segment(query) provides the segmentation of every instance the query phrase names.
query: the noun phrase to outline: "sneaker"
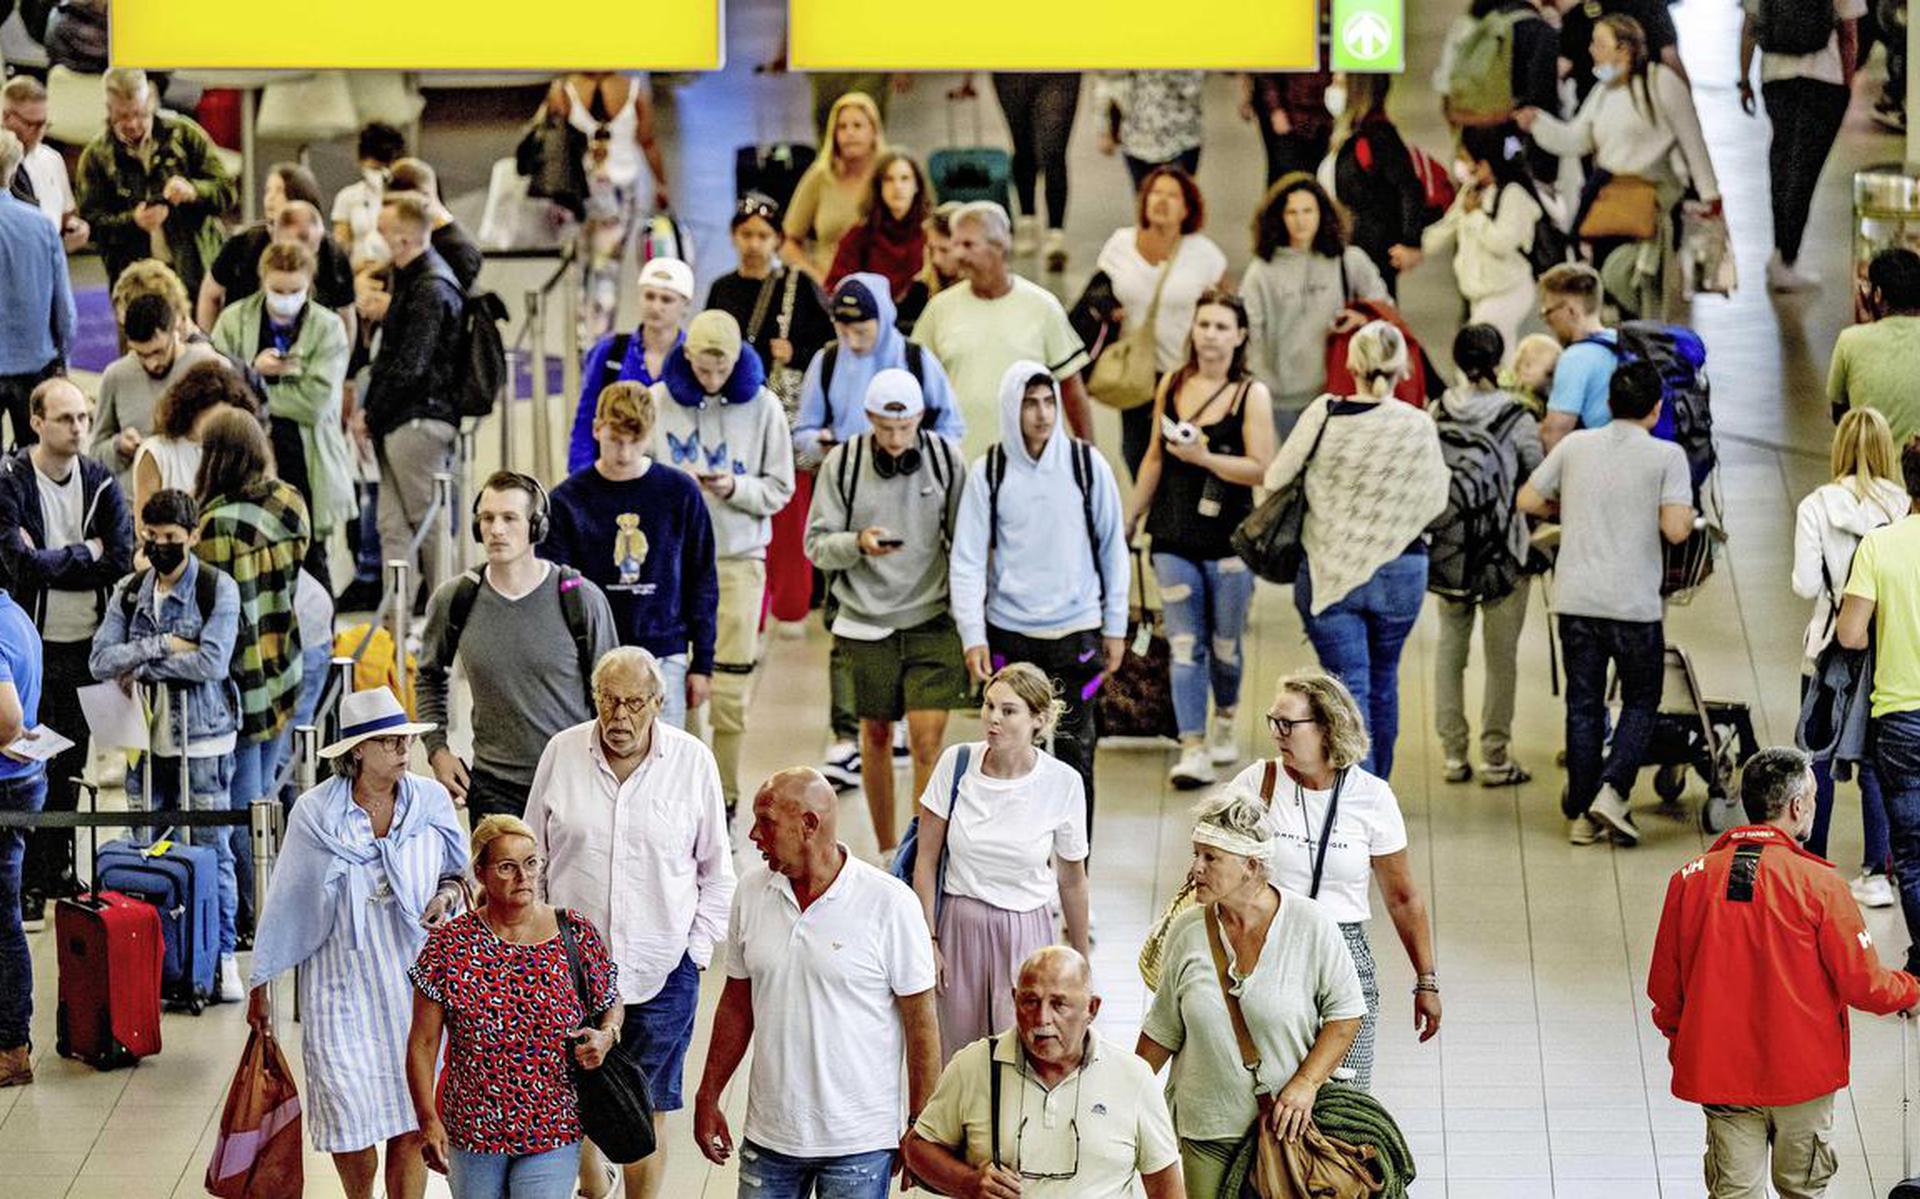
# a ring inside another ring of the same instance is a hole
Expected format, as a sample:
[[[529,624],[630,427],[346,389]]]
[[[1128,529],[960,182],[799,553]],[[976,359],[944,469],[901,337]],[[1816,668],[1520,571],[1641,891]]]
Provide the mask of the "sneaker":
[[[1185,790],[1194,789],[1214,783],[1217,776],[1206,746],[1201,744],[1184,747],[1178,760],[1169,773],[1169,781],[1176,789]]]
[[[1888,876],[1882,872],[1864,872],[1850,883],[1850,889],[1855,899],[1864,908],[1884,908],[1892,906],[1898,898]]]
[[[21,919],[23,932],[31,933],[43,931],[46,926],[46,897],[38,893],[23,893],[20,900]]]
[[[1470,763],[1462,759],[1447,758],[1444,763],[1443,772],[1443,780],[1450,784],[1464,783],[1473,779],[1474,771]]]
[[[1065,270],[1068,263],[1068,256],[1063,229],[1049,229],[1046,234],[1042,250],[1046,271],[1057,273]]]
[[[236,1003],[246,998],[246,992],[236,957],[230,953],[220,958],[215,998],[220,1003]]]
[[[1039,246],[1040,238],[1040,223],[1038,218],[1033,216],[1020,216],[1015,223],[1012,252],[1015,256],[1024,257],[1033,254]]]
[[[378,608],[381,598],[381,583],[378,578],[370,579],[355,579],[336,597],[335,606],[339,613],[370,612]]]
[[[1780,293],[1792,293],[1818,289],[1819,282],[1815,276],[1799,271],[1794,264],[1786,263],[1776,251],[1769,260],[1766,269],[1766,280],[1769,291]]]
[[[1531,774],[1513,760],[1509,759],[1498,762],[1485,763],[1480,773],[1480,782],[1483,787],[1495,787],[1524,784],[1532,779]]]
[[[1231,765],[1239,760],[1240,754],[1235,735],[1233,712],[1215,714],[1207,744],[1210,761],[1217,766]]]
[[[911,758],[911,748],[908,737],[908,729],[905,720],[894,723],[892,741],[892,756],[897,761],[903,761]]]
[[[1638,844],[1640,833],[1632,818],[1627,802],[1609,785],[1602,785],[1588,810],[1589,817],[1609,829],[1620,843],[1631,846]]]
[[[47,886],[46,893],[49,899],[72,898],[83,893],[87,889],[69,867]]]
[[[821,774],[838,789],[846,789],[858,786],[860,782],[860,754],[858,744],[850,740],[841,740],[833,743],[828,750],[820,770]]]
[[[0,1088],[15,1086],[28,1085],[34,1081],[29,1048],[26,1044],[10,1049],[0,1050]]]
[[[1584,846],[1604,842],[1609,834],[1587,815],[1583,814],[1572,819],[1569,826],[1569,843],[1576,846]]]

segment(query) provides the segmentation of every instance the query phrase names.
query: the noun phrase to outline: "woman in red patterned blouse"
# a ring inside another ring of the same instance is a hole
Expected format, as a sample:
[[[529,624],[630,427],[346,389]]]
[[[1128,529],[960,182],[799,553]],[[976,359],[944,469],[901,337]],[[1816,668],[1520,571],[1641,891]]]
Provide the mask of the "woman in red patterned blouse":
[[[453,1199],[567,1199],[573,1194],[583,1133],[566,1055],[570,1046],[581,1067],[596,1070],[616,1046],[623,1009],[616,1000],[615,968],[597,931],[575,912],[557,910],[539,899],[540,860],[530,828],[517,818],[495,814],[472,831],[472,866],[484,892],[483,906],[450,922],[431,935],[409,973],[416,989],[407,1076],[430,1167],[449,1174]],[[565,919],[573,933],[594,1011],[583,1011],[560,932]],[[437,1094],[434,1074],[443,1032],[448,1041],[444,1078]]]

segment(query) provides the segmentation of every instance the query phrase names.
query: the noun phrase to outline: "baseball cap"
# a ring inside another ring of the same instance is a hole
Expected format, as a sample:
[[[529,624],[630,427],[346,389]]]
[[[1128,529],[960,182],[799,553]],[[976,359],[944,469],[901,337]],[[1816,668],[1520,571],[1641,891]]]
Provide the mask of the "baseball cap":
[[[648,260],[642,267],[639,274],[639,283],[642,287],[651,286],[672,292],[691,302],[694,297],[694,279],[692,271],[686,263],[674,258],[657,257]]]
[[[868,287],[862,282],[850,278],[842,281],[834,291],[829,309],[831,318],[836,322],[851,323],[877,319],[878,315],[877,302]]]
[[[685,336],[684,349],[688,356],[719,353],[730,359],[737,359],[741,350],[742,339],[738,322],[730,313],[717,309],[708,309],[696,316],[689,325]]]
[[[924,414],[925,406],[921,385],[910,372],[897,368],[887,368],[877,372],[870,382],[864,397],[864,408],[869,415],[889,419],[906,419]]]

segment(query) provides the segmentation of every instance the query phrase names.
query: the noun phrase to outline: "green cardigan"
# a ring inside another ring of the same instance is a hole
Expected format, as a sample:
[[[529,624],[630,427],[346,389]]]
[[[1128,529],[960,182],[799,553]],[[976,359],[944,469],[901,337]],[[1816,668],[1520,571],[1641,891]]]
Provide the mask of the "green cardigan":
[[[280,377],[266,380],[270,416],[295,422],[300,428],[312,501],[311,521],[315,536],[324,536],[357,514],[353,486],[353,460],[342,426],[342,388],[350,355],[344,324],[336,314],[309,302],[290,356],[291,368]],[[224,308],[210,336],[217,350],[235,360],[251,364],[257,355],[264,311],[263,291]]]

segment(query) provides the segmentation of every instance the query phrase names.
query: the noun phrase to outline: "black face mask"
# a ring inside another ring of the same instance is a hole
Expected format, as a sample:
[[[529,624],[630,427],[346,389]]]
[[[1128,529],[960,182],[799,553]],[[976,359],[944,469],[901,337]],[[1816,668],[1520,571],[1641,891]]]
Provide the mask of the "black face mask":
[[[889,454],[874,443],[872,450],[874,469],[881,479],[912,476],[921,468],[922,456],[918,447],[911,447],[897,455]]]
[[[185,559],[187,547],[180,543],[162,543],[150,539],[145,542],[145,551],[148,561],[160,575],[169,575],[181,566]]]

